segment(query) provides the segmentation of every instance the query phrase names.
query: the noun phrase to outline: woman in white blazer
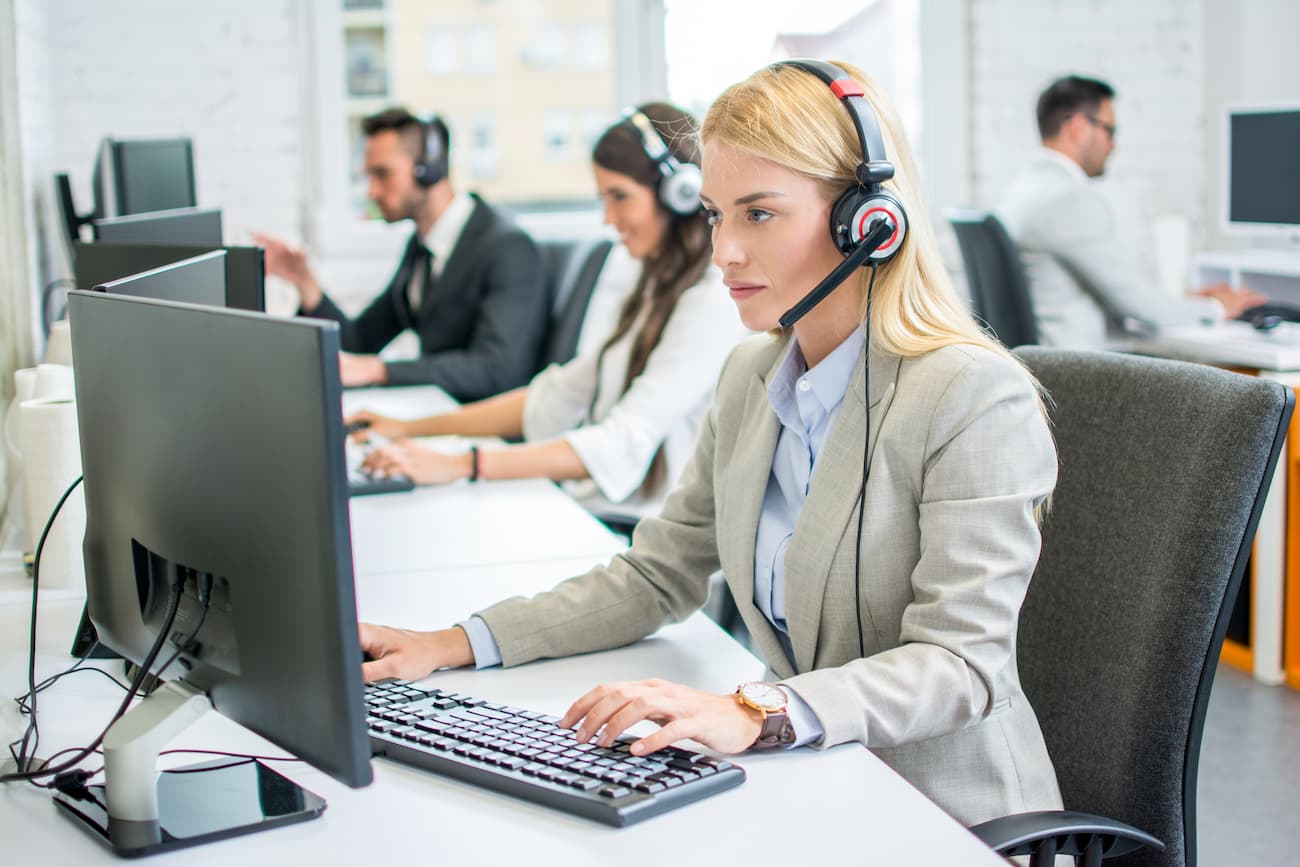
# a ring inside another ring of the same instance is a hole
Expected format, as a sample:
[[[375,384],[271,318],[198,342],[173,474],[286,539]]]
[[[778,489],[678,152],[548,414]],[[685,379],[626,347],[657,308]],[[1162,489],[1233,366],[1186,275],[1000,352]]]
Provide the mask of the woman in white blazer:
[[[632,743],[638,755],[687,737],[718,751],[856,743],[871,749],[955,817],[969,823],[1020,811],[1060,808],[1060,793],[1035,715],[1019,684],[1015,653],[1018,615],[1040,548],[1038,517],[1056,481],[1056,456],[1035,382],[1017,361],[982,332],[959,301],[942,265],[900,125],[878,89],[853,67],[789,60],[764,69],[720,95],[703,124],[703,198],[713,227],[714,257],[746,326],[770,332],[741,343],[724,366],[694,457],[659,517],[642,520],[628,552],[535,598],[506,600],[449,629],[423,633],[362,624],[366,679],[423,677],[438,667],[521,662],[626,644],[690,614],[705,601],[710,573],[721,567],[768,670],[768,680],[722,696],[659,680],[602,684],[576,700],[559,724],[604,745],[642,719],[662,727]],[[778,326],[819,282],[832,290],[789,328]],[[856,260],[880,254],[873,267],[857,268]]]
[[[603,271],[617,271],[629,279],[615,328],[596,350],[583,353],[567,364],[550,366],[522,388],[466,406],[454,412],[406,422],[363,412],[349,420],[369,422],[369,430],[394,438],[451,434],[523,438],[525,443],[448,455],[403,440],[369,455],[368,466],[410,476],[419,484],[439,484],[466,478],[473,480],[539,477],[572,482],[569,490],[595,514],[635,518],[656,513],[690,457],[718,372],[727,353],[745,334],[715,269],[710,267],[710,231],[699,203],[697,124],[689,114],[664,102],[644,105],[604,132],[593,148],[593,166],[607,221],[619,231],[621,246],[613,251]],[[624,266],[629,257],[640,262],[639,273]]]

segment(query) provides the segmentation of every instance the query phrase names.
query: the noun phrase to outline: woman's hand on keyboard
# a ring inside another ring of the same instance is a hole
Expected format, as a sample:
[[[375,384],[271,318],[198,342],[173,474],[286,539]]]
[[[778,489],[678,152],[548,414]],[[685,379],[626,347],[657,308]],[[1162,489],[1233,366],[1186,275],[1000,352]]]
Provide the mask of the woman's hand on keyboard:
[[[594,736],[598,745],[609,746],[627,729],[645,719],[659,724],[659,729],[633,743],[631,750],[636,755],[648,754],[682,739],[690,738],[713,750],[725,753],[740,753],[753,745],[762,730],[760,713],[739,703],[734,694],[716,695],[662,680],[655,680],[602,684],[578,699],[565,714],[558,725],[566,728],[578,725],[577,740],[588,743]]]
[[[474,656],[466,633],[458,627],[430,632],[423,632],[362,623],[358,626],[361,649],[370,658],[361,666],[365,682],[394,678],[405,680],[418,680],[440,668],[467,666],[474,663]]]
[[[368,454],[362,464],[365,469],[389,475],[404,475],[420,485],[446,484],[461,479],[469,478],[472,472],[473,460],[470,453],[448,454],[431,450],[407,441],[398,441],[374,450]]]

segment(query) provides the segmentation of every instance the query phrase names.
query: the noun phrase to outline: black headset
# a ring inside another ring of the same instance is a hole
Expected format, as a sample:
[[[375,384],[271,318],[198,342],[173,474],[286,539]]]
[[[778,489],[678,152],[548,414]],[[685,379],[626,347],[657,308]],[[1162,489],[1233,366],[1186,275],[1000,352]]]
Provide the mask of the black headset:
[[[893,194],[882,187],[882,183],[894,176],[894,167],[886,155],[879,124],[862,85],[837,66],[820,60],[794,59],[772,64],[772,69],[788,66],[807,72],[824,82],[850,111],[859,139],[863,159],[855,169],[857,183],[846,190],[832,206],[829,227],[832,239],[846,260],[780,318],[780,326],[788,328],[814,307],[860,266],[884,264],[902,247],[908,228],[906,213],[902,204]]]
[[[438,115],[431,115],[427,121],[420,121],[423,132],[421,153],[414,166],[414,177],[418,185],[425,188],[431,187],[446,178],[449,172],[449,156],[446,144],[449,139],[447,126]]]
[[[702,183],[702,175],[699,167],[692,162],[679,160],[673,155],[666,141],[652,120],[640,110],[631,110],[624,119],[638,132],[644,151],[657,167],[660,173],[657,191],[659,202],[673,214],[685,216],[698,212],[701,208],[700,194]]]

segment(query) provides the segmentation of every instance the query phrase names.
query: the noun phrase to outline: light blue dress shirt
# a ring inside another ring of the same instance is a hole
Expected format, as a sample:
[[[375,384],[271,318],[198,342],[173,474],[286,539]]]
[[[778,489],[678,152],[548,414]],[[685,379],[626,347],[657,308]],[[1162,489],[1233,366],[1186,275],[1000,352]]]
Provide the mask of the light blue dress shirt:
[[[795,339],[768,385],[768,399],[782,425],[757,526],[755,558],[754,604],[776,630],[789,657],[793,658],[786,622],[785,554],[808,491],[815,464],[836,418],[865,343],[864,331],[857,329],[810,371]],[[470,641],[477,669],[501,664],[500,649],[483,619],[472,617],[458,625],[464,629]],[[819,740],[825,731],[814,713],[798,695],[786,689],[789,700],[788,713],[796,738],[791,747]]]

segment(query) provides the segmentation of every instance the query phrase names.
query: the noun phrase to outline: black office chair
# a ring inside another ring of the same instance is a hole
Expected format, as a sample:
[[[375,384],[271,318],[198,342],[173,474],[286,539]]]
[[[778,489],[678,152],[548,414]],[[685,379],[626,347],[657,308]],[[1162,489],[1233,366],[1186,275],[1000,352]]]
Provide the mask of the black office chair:
[[[991,212],[966,208],[948,209],[945,214],[955,232],[961,251],[970,294],[972,311],[1002,343],[1012,347],[1039,343],[1039,336],[1028,281],[1018,249],[1000,222]]]
[[[552,363],[564,363],[574,358],[588,304],[594,291],[601,270],[613,246],[609,239],[592,239],[578,241],[539,243],[548,277],[549,296],[551,304],[551,324],[538,370]]]
[[[1265,496],[1296,401],[1293,391],[1277,383],[1201,365],[1117,354],[1028,347],[1017,351],[1050,394],[1060,476],[1043,527],[1043,550],[1020,617],[1017,652],[1021,680],[1040,721],[1068,812],[1033,813],[996,819],[971,830],[1004,855],[1032,855],[1031,864],[1051,864],[1054,855],[1076,855],[1092,866],[1114,855],[1116,865],[1195,866],[1197,767],[1206,708],[1230,611],[1244,571]]]

